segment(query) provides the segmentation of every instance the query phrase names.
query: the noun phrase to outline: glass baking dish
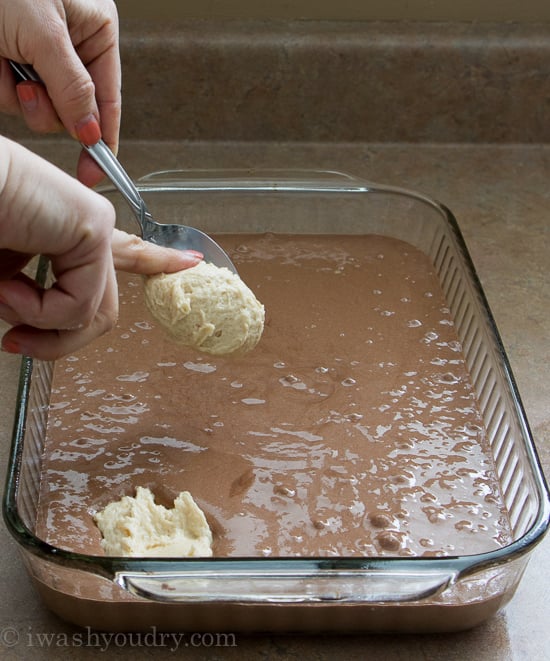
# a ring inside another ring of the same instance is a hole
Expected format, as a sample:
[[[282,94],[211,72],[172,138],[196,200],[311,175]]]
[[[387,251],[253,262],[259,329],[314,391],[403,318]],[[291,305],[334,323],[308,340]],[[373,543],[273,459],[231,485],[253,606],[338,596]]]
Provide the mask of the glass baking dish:
[[[335,234],[378,234],[407,241],[428,256],[438,276],[460,340],[490,444],[494,464],[512,530],[512,543],[490,552],[448,557],[321,557],[169,559],[114,558],[70,552],[43,542],[35,533],[42,458],[54,364],[23,358],[16,415],[3,510],[6,524],[19,545],[24,561],[44,603],[61,617],[79,625],[103,630],[130,631],[156,626],[159,631],[374,631],[425,632],[462,630],[479,624],[502,608],[514,594],[532,550],[547,530],[550,514],[548,491],[508,361],[456,220],[447,208],[420,194],[393,187],[371,183],[334,171],[168,171],[151,174],[139,180],[139,188],[156,218],[166,222],[185,222],[212,234],[264,232]],[[122,198],[110,187],[101,190],[116,207],[118,227],[135,233],[137,228]],[[46,283],[48,266],[41,263],[38,276]]]

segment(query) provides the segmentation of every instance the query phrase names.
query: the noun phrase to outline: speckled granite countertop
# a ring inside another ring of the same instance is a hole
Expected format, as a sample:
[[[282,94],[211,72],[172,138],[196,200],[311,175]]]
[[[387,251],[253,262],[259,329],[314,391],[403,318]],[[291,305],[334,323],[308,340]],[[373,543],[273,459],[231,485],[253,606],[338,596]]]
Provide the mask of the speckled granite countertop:
[[[335,140],[272,140],[246,139],[223,141],[208,135],[202,140],[167,139],[166,134],[142,141],[135,140],[135,125],[128,126],[119,154],[135,177],[160,169],[187,168],[291,167],[338,170],[373,180],[419,190],[447,204],[457,217],[498,326],[513,369],[546,475],[550,475],[550,430],[548,365],[550,361],[550,290],[549,286],[550,146],[537,145],[534,135],[523,135],[522,144],[455,143],[456,135],[448,142],[402,142],[355,139]],[[186,658],[354,659],[365,658],[409,659],[422,658],[447,660],[474,657],[481,660],[540,659],[547,657],[550,641],[548,622],[550,595],[550,542],[548,537],[535,551],[515,597],[501,613],[472,631],[452,635],[398,636],[237,636],[235,648],[185,647]],[[15,546],[4,527],[0,527],[0,586],[5,598],[0,605],[0,656],[6,659],[53,658],[70,655],[72,629],[45,610],[32,589]],[[0,358],[0,472],[3,480],[11,434],[19,365],[17,357],[1,353]],[[77,147],[67,141],[50,139],[25,142],[36,151],[66,169],[73,170]],[[108,652],[115,658],[151,658],[155,652],[151,645],[138,648],[112,643]],[[99,648],[78,647],[78,658],[90,658]],[[543,114],[545,92],[541,92],[538,115]],[[166,646],[157,653],[168,654]]]

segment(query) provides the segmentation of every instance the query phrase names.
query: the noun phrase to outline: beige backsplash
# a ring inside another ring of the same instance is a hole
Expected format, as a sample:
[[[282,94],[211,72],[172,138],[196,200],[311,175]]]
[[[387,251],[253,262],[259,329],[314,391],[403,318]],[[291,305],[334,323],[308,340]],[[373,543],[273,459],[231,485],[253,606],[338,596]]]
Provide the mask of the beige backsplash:
[[[320,0],[273,0],[269,2],[253,0],[157,0],[116,0],[122,18],[172,19],[185,18],[292,19],[381,20],[442,20],[537,21],[550,20],[550,3],[546,0],[483,0],[406,0]]]
[[[550,23],[526,24],[510,23],[303,21],[199,21],[161,22],[123,20],[121,24],[121,48],[123,63],[123,112],[122,139],[226,141],[380,142],[449,143],[550,143]],[[0,131],[14,137],[29,137],[20,120],[3,116]]]
[[[326,22],[226,22],[201,21],[156,29],[150,25],[123,25],[124,97],[123,138],[270,141],[484,142],[513,143],[550,142],[550,74],[550,25],[426,23]]]

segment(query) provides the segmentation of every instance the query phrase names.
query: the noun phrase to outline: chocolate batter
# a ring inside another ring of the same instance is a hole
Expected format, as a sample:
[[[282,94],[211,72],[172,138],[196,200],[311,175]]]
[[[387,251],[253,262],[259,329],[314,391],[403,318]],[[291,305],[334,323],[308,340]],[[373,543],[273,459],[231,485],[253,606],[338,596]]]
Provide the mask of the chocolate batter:
[[[214,556],[415,556],[468,554],[491,550],[510,542],[510,531],[473,390],[449,311],[428,258],[409,244],[380,236],[263,235],[218,236],[234,261],[240,274],[266,308],[265,332],[257,348],[242,358],[217,358],[176,346],[154,325],[143,304],[141,278],[120,275],[121,310],[118,327],[85,349],[56,363],[42,482],[38,534],[52,543],[70,550],[101,555],[100,534],[93,521],[93,513],[124,495],[133,495],[137,485],[149,487],[160,503],[169,506],[180,491],[188,490],[205,513],[214,533]]]

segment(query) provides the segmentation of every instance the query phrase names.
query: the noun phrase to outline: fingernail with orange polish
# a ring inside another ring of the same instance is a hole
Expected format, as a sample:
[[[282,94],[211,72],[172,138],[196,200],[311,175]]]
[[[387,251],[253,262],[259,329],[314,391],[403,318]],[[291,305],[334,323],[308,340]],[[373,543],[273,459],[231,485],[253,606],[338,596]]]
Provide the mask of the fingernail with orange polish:
[[[186,259],[183,263],[187,265],[187,267],[194,266],[198,265],[204,258],[203,254],[197,251],[191,250],[185,250],[181,251],[182,257]]]
[[[93,115],[90,115],[79,122],[75,127],[76,134],[80,142],[87,146],[95,145],[102,137],[101,130],[98,121]]]
[[[17,354],[21,354],[22,352],[21,346],[17,342],[13,340],[5,337],[2,341],[1,346],[2,350],[8,353]]]
[[[38,105],[38,96],[34,82],[23,82],[16,85],[16,90],[19,101],[26,111],[30,111],[35,110]]]

